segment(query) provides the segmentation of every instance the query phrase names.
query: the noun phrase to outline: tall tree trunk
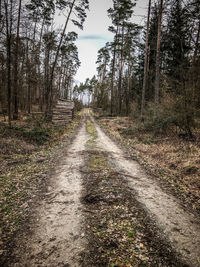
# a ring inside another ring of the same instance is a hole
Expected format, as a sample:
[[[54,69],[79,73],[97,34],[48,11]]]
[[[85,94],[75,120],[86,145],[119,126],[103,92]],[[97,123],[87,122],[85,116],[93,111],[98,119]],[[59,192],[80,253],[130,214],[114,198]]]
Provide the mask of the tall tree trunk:
[[[30,35],[29,38],[27,39],[26,50],[26,74],[27,90],[27,107],[26,107],[29,114],[31,113],[32,106],[31,91],[31,63],[29,57],[29,43],[28,39],[29,39],[30,39]]]
[[[110,111],[112,117],[113,114],[113,108],[114,92],[114,83],[115,69],[116,53],[116,44],[114,47],[113,59],[112,66],[111,84],[111,98]]]
[[[22,1],[20,0],[19,0],[18,17],[17,27],[16,44],[15,51],[14,68],[14,87],[13,91],[14,97],[14,108],[13,119],[16,120],[18,119],[18,88],[19,88],[18,84],[19,80],[18,75],[18,63],[19,45],[19,31],[20,27],[21,9],[21,5]]]
[[[193,56],[193,66],[195,63],[196,59],[199,47],[199,43],[200,33],[200,20],[199,18],[198,29],[195,45],[195,48]]]
[[[197,76],[197,71],[199,66],[197,66],[198,62],[197,64],[198,61],[196,61],[197,59],[197,54],[199,49],[199,45],[200,29],[200,20],[199,18],[198,29],[197,36],[196,38],[194,52],[192,60],[192,67],[191,67],[189,75],[192,81],[192,103],[193,107],[195,107],[196,97],[196,88],[200,87],[199,86],[199,82]]]
[[[8,122],[10,127],[11,125],[11,42],[12,24],[12,9],[13,1],[11,0],[10,3],[11,7],[10,8],[10,22],[9,24],[8,6],[8,0],[7,2],[4,0],[5,11],[6,23],[6,36],[7,46],[6,44],[7,52],[7,92],[8,110]]]
[[[129,96],[130,92],[130,78],[131,72],[130,68],[131,70],[130,65],[128,62],[127,80],[127,84],[126,93],[126,116],[128,116],[129,112],[129,102],[130,94]]]
[[[142,91],[142,95],[141,112],[141,119],[143,120],[144,115],[145,101],[146,87],[147,79],[147,75],[148,71],[147,73],[148,57],[148,52],[149,36],[149,29],[150,21],[151,5],[151,0],[149,0],[148,12],[147,23],[146,35],[145,50],[145,56],[144,71],[143,86]]]
[[[156,58],[156,64],[155,81],[155,87],[154,104],[154,120],[157,118],[158,114],[159,97],[159,93],[160,77],[160,52],[161,34],[162,17],[163,11],[163,0],[160,0],[159,10],[158,25],[157,41]]]
[[[115,41],[116,43],[114,45],[113,57],[112,66],[111,83],[111,99],[110,112],[112,117],[113,113],[113,106],[114,102],[113,104],[114,98],[114,87],[115,71],[116,57],[116,53],[117,47],[116,49],[117,43],[116,45],[117,41],[117,37],[119,29],[119,25],[117,25],[116,33],[115,37],[116,35],[116,39]]]
[[[58,85],[58,94],[61,98],[61,88],[63,73],[63,56],[62,54],[60,66],[59,72],[58,76],[59,74]]]
[[[124,52],[124,25],[123,23],[122,30],[122,41],[121,52],[120,65],[119,72],[118,89],[118,98],[119,96],[118,103],[118,113],[121,114],[122,108],[122,80],[123,68]]]
[[[2,4],[3,4],[2,0],[0,0],[0,32],[1,34],[3,30],[5,25],[4,24],[4,20],[2,20],[2,16],[3,18],[2,13]]]
[[[63,32],[62,32],[58,47],[57,48],[55,59],[52,68],[50,78],[48,86],[49,86],[49,90],[48,90],[50,94],[50,102],[49,100],[47,104],[47,108],[46,112],[49,113],[50,113],[52,105],[53,91],[53,83],[55,68],[56,67],[59,54],[62,43],[67,26],[72,12],[75,4],[75,1],[77,0],[73,0],[73,1],[70,8],[65,24],[64,29],[63,27]]]
[[[39,41],[38,48],[37,56],[38,64],[38,71],[39,83],[37,79],[37,84],[39,99],[39,109],[42,113],[43,109],[44,101],[44,89],[45,88],[41,87],[41,76],[40,65],[41,67],[40,58],[41,46],[43,33],[45,21],[45,19],[43,19],[42,26],[41,28]]]

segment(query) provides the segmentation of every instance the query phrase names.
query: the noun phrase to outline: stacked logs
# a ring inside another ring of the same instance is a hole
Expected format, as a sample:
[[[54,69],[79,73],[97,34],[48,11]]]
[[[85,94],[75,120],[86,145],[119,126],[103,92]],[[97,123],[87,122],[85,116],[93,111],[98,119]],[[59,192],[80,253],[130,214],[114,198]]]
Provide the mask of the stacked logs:
[[[73,118],[73,116],[74,102],[70,100],[65,100],[59,99],[53,109],[52,116],[52,122],[57,125],[64,125],[71,121]]]

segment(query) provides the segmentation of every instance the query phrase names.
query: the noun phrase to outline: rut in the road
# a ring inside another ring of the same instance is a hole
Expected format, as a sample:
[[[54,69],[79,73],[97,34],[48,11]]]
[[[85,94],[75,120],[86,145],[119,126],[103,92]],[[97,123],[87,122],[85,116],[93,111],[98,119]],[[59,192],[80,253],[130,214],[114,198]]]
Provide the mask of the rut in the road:
[[[124,175],[128,181],[131,189],[137,193],[137,200],[142,203],[150,216],[156,221],[158,226],[163,232],[177,252],[181,254],[186,263],[192,266],[200,266],[200,226],[194,216],[184,211],[178,203],[175,197],[164,192],[156,181],[147,176],[137,162],[127,158],[119,147],[107,136],[104,133],[91,117],[92,120],[96,128],[98,134],[97,147],[102,151],[107,151],[109,154],[111,164],[115,166],[116,170]]]

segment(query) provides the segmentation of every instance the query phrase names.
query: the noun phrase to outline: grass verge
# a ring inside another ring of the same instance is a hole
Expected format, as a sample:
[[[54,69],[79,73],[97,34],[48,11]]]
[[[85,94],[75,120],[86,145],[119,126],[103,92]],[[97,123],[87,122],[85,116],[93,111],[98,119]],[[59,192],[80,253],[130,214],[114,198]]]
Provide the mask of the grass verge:
[[[171,132],[169,133],[156,133],[153,131],[145,130],[130,119],[126,117],[105,118],[101,117],[98,121],[103,128],[116,140],[124,146],[137,161],[145,167],[148,172],[161,182],[166,189],[172,192],[181,199],[183,204],[190,209],[199,213],[200,213],[200,159],[200,146],[198,140],[194,141],[180,139],[179,137]]]
[[[1,215],[0,222],[0,257],[2,254],[2,257],[7,253],[8,245],[14,235],[26,219],[29,213],[31,204],[45,183],[46,174],[55,163],[56,154],[59,147],[62,142],[68,142],[79,124],[81,116],[79,114],[74,121],[63,127],[57,127],[50,124],[44,124],[40,126],[37,126],[39,130],[35,131],[35,125],[39,122],[33,121],[28,121],[23,125],[17,125],[10,128],[6,126],[2,125],[0,133],[1,140],[0,143],[1,150],[0,155],[0,211]]]

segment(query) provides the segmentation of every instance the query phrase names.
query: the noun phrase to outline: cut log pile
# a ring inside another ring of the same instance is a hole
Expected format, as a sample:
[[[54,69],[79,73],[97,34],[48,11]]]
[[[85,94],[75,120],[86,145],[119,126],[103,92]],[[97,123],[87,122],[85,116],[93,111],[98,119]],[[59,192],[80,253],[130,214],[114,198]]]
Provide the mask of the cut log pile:
[[[64,125],[71,121],[73,118],[73,116],[74,102],[70,100],[65,100],[59,99],[53,109],[52,116],[52,122],[57,125]]]

